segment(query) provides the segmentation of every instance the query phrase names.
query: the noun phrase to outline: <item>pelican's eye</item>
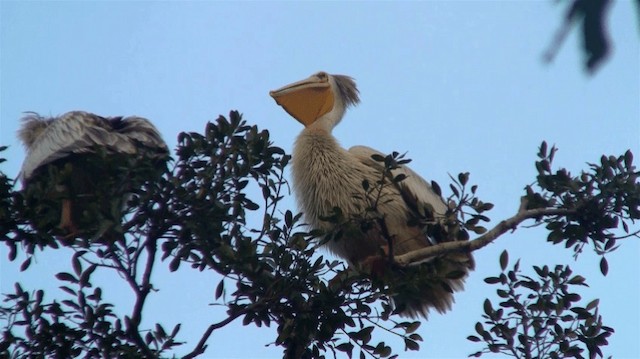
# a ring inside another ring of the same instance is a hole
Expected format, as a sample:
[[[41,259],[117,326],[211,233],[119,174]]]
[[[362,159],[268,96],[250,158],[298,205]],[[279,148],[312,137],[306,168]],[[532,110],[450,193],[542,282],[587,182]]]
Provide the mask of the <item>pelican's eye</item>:
[[[319,78],[317,79],[324,80],[328,78],[328,74],[325,72],[320,72],[316,74],[317,75],[315,76]]]

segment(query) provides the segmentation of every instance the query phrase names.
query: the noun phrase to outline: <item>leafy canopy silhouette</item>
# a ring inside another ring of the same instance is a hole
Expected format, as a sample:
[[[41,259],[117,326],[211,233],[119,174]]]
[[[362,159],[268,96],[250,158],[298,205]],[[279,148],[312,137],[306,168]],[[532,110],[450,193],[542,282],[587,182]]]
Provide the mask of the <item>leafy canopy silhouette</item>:
[[[402,288],[411,288],[433,279],[420,276],[396,276],[392,285],[330,259],[317,252],[323,240],[348,239],[348,234],[308,232],[301,222],[301,215],[278,207],[288,190],[284,171],[291,157],[270,142],[269,132],[247,124],[236,111],[207,125],[203,133],[180,133],[175,156],[156,180],[148,180],[148,166],[134,166],[122,158],[98,158],[125,170],[137,186],[130,190],[120,221],[100,214],[109,206],[95,206],[95,227],[102,229],[64,238],[51,227],[42,226],[25,196],[36,196],[47,188],[14,191],[14,181],[0,172],[0,239],[9,249],[9,260],[25,257],[20,269],[28,270],[36,253],[66,249],[69,254],[69,271],[54,274],[66,296],[62,299],[48,299],[42,289],[26,289],[18,282],[13,293],[6,293],[0,316],[5,324],[0,351],[5,357],[169,357],[180,347],[190,359],[206,353],[211,334],[238,319],[245,325],[278,327],[272,344],[281,347],[285,358],[304,358],[332,356],[394,357],[396,349],[374,337],[379,332],[395,335],[404,342],[404,350],[418,350],[422,337],[416,332],[422,322],[402,319],[388,299]],[[483,226],[493,205],[477,198],[477,185],[470,185],[468,172],[452,178],[449,215],[458,223],[461,237],[471,240],[449,242],[390,258],[390,264],[401,270],[416,262],[436,259],[444,253],[478,250],[527,220],[550,231],[546,241],[572,249],[576,257],[589,247],[602,258],[600,269],[605,276],[609,267],[605,257],[625,240],[639,236],[632,226],[640,216],[640,187],[631,152],[617,156],[606,156],[575,177],[564,169],[551,169],[556,148],[541,144],[536,165],[538,173],[535,183],[526,187],[518,213],[489,229]],[[500,258],[501,273],[484,281],[497,286],[498,304],[485,300],[483,319],[468,339],[485,345],[475,356],[491,352],[526,358],[537,356],[581,358],[586,349],[589,357],[600,356],[613,329],[602,324],[597,299],[584,305],[571,288],[587,284],[567,266],[534,267],[537,277],[523,274],[518,263],[509,271],[506,251]],[[180,338],[181,322],[169,328],[142,320],[147,299],[157,291],[150,277],[159,264],[173,271],[184,266],[200,271],[214,271],[221,276],[215,287],[214,303],[227,307],[225,316],[210,324],[196,343],[186,343]],[[134,305],[127,314],[117,315],[112,304],[104,300],[106,289],[94,280],[97,271],[115,272],[128,284]],[[408,160],[398,153],[379,158],[382,179]],[[107,186],[95,191],[96,202],[105,203],[117,197],[118,186]],[[376,189],[404,178],[363,184],[362,196],[375,196]],[[259,213],[262,220],[255,224],[247,220],[250,212]],[[370,225],[371,218],[364,212],[360,224]],[[440,185],[432,183],[440,194]]]

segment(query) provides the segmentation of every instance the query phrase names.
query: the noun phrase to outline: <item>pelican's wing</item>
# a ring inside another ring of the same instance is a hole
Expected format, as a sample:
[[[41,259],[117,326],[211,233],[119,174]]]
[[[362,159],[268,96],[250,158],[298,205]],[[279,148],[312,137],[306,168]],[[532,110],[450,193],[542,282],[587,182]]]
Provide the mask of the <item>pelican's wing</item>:
[[[399,168],[392,170],[393,177],[403,174],[407,177],[398,184],[403,198],[409,207],[419,211],[426,204],[432,205],[434,212],[434,217],[443,217],[448,208],[443,200],[422,177],[408,167],[401,164]],[[381,171],[384,169],[384,165],[380,162],[374,160],[370,157],[375,154],[385,157],[385,155],[378,151],[366,146],[354,146],[349,149],[350,153],[359,159],[362,163],[375,168]]]
[[[156,127],[148,120],[144,118],[135,116],[127,117],[122,120],[123,127],[117,131],[135,143],[151,149],[157,150],[158,152],[169,153],[168,146],[167,146]]]
[[[51,122],[43,132],[37,138],[30,147],[22,167],[20,175],[23,181],[28,179],[37,168],[73,153],[91,152],[96,147],[104,147],[122,153],[136,154],[136,148],[126,136],[112,130],[104,118],[87,112],[73,111],[65,114]],[[27,120],[25,121],[35,121],[40,119]]]

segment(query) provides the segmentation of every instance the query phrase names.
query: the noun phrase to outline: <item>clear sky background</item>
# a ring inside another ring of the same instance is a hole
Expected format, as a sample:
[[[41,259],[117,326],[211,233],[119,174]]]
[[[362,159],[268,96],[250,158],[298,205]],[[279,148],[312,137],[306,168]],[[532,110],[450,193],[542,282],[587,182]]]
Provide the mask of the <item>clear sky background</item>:
[[[450,174],[469,171],[482,199],[497,205],[490,215],[494,224],[516,212],[524,186],[534,181],[537,148],[543,139],[557,145],[556,166],[563,166],[575,173],[587,168],[586,162],[597,162],[602,154],[620,155],[630,148],[640,159],[640,55],[635,3],[619,0],[612,5],[609,21],[610,35],[615,42],[612,57],[593,78],[582,73],[580,40],[573,31],[552,65],[540,61],[563,17],[562,7],[550,1],[310,2],[0,2],[0,144],[10,146],[1,170],[14,178],[25,155],[15,136],[24,110],[55,116],[71,110],[85,110],[106,116],[137,115],[152,119],[173,149],[179,131],[203,131],[206,122],[237,108],[248,122],[270,130],[274,143],[289,152],[301,127],[268,97],[268,91],[321,70],[354,76],[361,92],[362,105],[350,110],[334,133],[345,147],[363,143],[384,152],[408,152],[412,168],[447,191]],[[587,278],[590,287],[581,290],[585,303],[598,296],[605,324],[617,329],[604,353],[620,358],[640,358],[640,247],[637,239],[626,240],[618,251],[608,257],[611,271],[606,278],[598,272],[598,257],[588,251],[575,263],[571,251],[546,243],[543,229],[522,227],[476,253],[477,269],[468,279],[466,291],[457,294],[454,309],[445,315],[433,314],[418,331],[425,340],[419,352],[402,353],[402,344],[380,333],[378,338],[394,343],[402,358],[463,358],[481,348],[466,340],[482,313],[483,298],[495,298],[495,287],[485,285],[483,278],[499,273],[498,254],[506,248],[528,271],[532,265],[568,264]],[[185,269],[170,274],[160,262],[153,281],[159,292],[152,295],[143,318],[147,324],[159,321],[167,328],[183,322],[180,339],[189,343],[175,354],[179,355],[191,349],[207,326],[224,318],[220,308],[209,306],[219,277],[212,273],[198,273]],[[254,328],[235,323],[212,334],[205,358],[281,357],[282,349],[265,345],[276,339],[275,328]],[[25,289],[47,289],[47,298],[64,297],[53,275],[69,266],[69,251],[38,253],[36,262],[25,274],[18,271],[20,261],[10,263],[4,246],[0,251],[0,292],[13,292],[13,282],[20,281]],[[103,296],[128,312],[133,293],[108,274],[97,274],[94,283],[102,279],[110,282]],[[296,208],[292,198],[288,198],[281,209]]]

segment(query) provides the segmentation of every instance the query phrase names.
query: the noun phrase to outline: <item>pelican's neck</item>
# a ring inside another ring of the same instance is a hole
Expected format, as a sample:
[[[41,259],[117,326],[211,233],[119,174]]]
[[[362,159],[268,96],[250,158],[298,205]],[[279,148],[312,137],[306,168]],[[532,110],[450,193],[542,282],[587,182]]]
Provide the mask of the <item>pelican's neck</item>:
[[[325,216],[329,214],[334,206],[344,207],[348,204],[340,202],[343,198],[350,199],[350,192],[344,193],[345,187],[336,185],[344,182],[344,178],[352,171],[353,167],[350,163],[347,151],[342,148],[335,137],[331,133],[335,123],[332,118],[323,116],[302,130],[294,143],[291,164],[292,182],[295,194],[300,208],[305,214],[306,220],[316,228],[327,228],[327,223],[319,220],[320,216]]]
[[[334,126],[330,121],[319,119],[314,122],[303,130],[303,132],[309,133],[313,133],[331,135]]]
[[[317,156],[320,156],[326,152],[332,153],[345,151],[340,146],[337,140],[332,134],[333,129],[341,119],[337,114],[331,111],[304,128],[299,135],[294,145],[294,162],[302,157],[312,156],[307,159],[301,161],[298,167],[305,167],[316,160]]]
[[[325,132],[330,135],[334,127],[341,121],[343,116],[344,116],[345,110],[344,106],[340,103],[336,103],[333,109],[316,120],[311,125],[307,126],[305,130],[309,130],[312,132]]]

